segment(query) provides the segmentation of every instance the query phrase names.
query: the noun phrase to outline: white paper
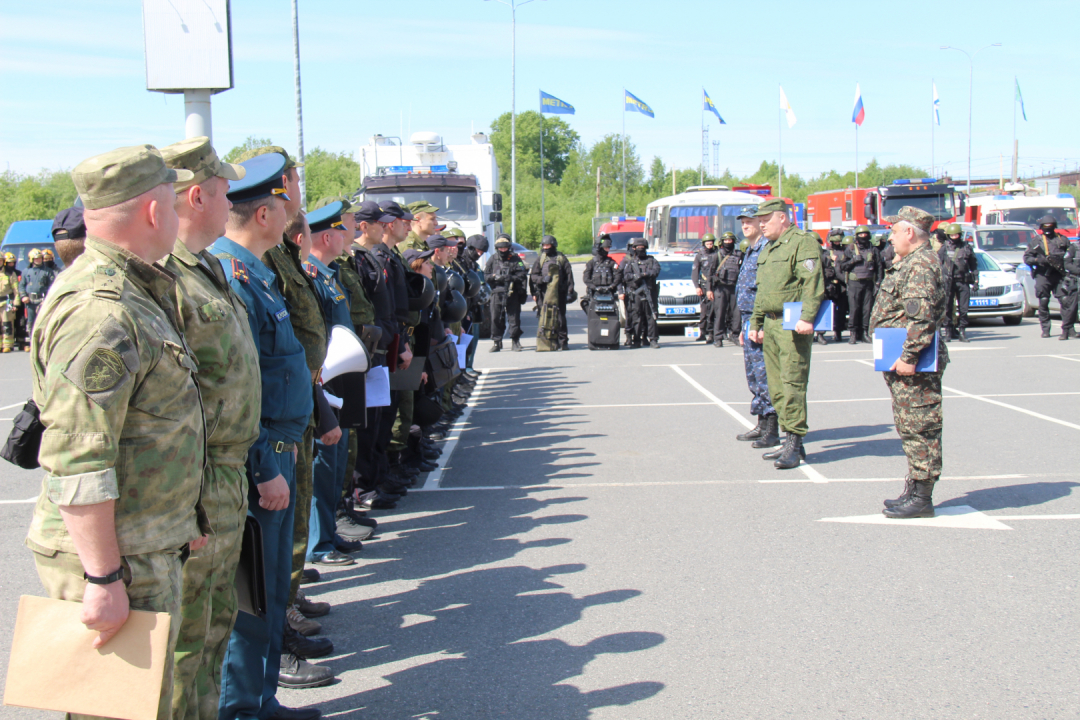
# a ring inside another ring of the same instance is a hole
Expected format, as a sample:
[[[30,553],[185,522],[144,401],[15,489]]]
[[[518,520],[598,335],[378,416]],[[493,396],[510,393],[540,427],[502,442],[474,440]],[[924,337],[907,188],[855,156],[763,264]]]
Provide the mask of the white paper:
[[[789,323],[791,320],[792,312],[792,308],[784,308],[784,315],[783,322]]]
[[[602,328],[600,332],[601,337],[605,337],[609,336],[610,332],[608,328]]]
[[[460,336],[460,338],[457,344],[466,346],[467,348],[474,336],[463,332]]]
[[[467,344],[458,344],[456,346],[459,369],[463,370],[466,368]]]
[[[330,406],[337,409],[341,409],[343,406],[343,399],[323,390],[323,392]]]
[[[879,339],[875,338],[873,340],[873,344],[874,360],[883,360],[883,341]]]
[[[366,408],[390,406],[389,369],[385,366],[371,367],[366,376]]]
[[[684,331],[684,335],[689,338],[700,338],[700,328],[695,326],[685,326]]]

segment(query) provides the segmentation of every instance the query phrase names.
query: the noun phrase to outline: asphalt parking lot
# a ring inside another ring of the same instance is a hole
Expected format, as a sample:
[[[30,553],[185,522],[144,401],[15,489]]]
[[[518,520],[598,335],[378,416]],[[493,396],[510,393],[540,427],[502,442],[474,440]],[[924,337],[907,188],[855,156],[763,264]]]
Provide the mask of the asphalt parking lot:
[[[278,695],[287,706],[319,704],[329,717],[464,720],[505,717],[520,720],[723,718],[1074,718],[1080,715],[1080,620],[1077,603],[1080,500],[1076,450],[1080,436],[1080,341],[1041,340],[1037,323],[978,322],[970,331],[971,344],[953,343],[945,378],[944,476],[936,491],[939,517],[928,521],[884,521],[880,500],[900,493],[905,465],[883,380],[872,370],[870,345],[814,347],[810,386],[808,462],[798,470],[778,471],[734,435],[751,423],[740,348],[716,349],[665,333],[659,349],[590,352],[585,348],[584,315],[572,308],[571,352],[535,354],[535,315],[525,311],[525,352],[490,354],[484,341],[476,358],[484,376],[438,470],[392,512],[378,513],[380,531],[355,566],[327,572],[307,593],[335,606],[322,623],[338,649],[325,661],[340,677],[333,686]],[[5,667],[18,596],[41,593],[28,551],[22,545],[41,475],[4,464],[0,471],[0,666]],[[0,408],[20,404],[28,394],[28,355],[0,355]],[[5,707],[4,717],[37,719],[51,714]]]

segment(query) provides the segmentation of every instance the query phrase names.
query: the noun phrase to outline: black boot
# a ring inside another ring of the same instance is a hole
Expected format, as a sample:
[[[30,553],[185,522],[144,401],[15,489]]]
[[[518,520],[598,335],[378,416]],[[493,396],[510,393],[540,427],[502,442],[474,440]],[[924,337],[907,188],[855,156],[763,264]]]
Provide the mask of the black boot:
[[[853,345],[858,343],[857,334],[853,331],[849,331],[849,338],[848,343]]]
[[[909,499],[914,489],[914,482],[909,476],[905,478],[904,491],[895,499],[887,499],[882,502],[886,508],[892,508],[901,505]]]
[[[970,342],[966,335],[966,329],[962,328],[958,330],[958,338],[960,342],[966,343]]]
[[[753,441],[752,447],[757,449],[775,447],[780,445],[778,416],[774,413],[763,416],[765,423],[762,429],[762,433],[760,437]]]
[[[489,352],[500,352],[502,348],[502,343],[501,339],[497,339],[493,341],[493,344]]]
[[[1041,336],[1043,338],[1047,338],[1051,337],[1051,328],[1049,323],[1040,325],[1042,329]]]
[[[736,438],[739,441],[750,441],[755,440],[763,436],[766,424],[766,416],[758,416],[758,422],[756,426],[744,433],[737,435]]]
[[[932,497],[933,488],[936,478],[925,481],[914,481],[914,486],[912,494],[904,503],[882,511],[886,517],[896,519],[925,518],[931,518],[935,516],[935,512]]]
[[[329,638],[310,638],[304,637],[286,623],[282,648],[284,653],[290,653],[304,659],[324,657],[332,653],[334,648],[333,643]]]
[[[519,340],[514,339],[512,342],[511,350],[515,352],[519,352],[523,350]]]
[[[827,343],[824,332],[817,332],[815,336],[815,343],[822,345],[827,345]]]
[[[801,459],[805,459],[805,452],[802,442],[802,437],[791,432],[787,433],[781,454],[775,459],[774,466],[778,469],[791,469],[799,466]]]

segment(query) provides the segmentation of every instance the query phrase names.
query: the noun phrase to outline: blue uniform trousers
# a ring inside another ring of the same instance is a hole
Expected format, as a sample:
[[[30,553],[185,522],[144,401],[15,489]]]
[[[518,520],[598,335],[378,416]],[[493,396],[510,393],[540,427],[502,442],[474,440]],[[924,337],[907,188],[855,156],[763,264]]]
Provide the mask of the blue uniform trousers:
[[[249,488],[249,514],[258,519],[262,534],[267,603],[266,620],[240,611],[230,638],[223,665],[218,720],[266,720],[281,706],[276,698],[286,610],[290,586],[296,489],[295,480],[295,460],[291,450],[278,455],[279,468],[290,487],[290,503],[286,510],[271,512],[260,507],[258,487],[252,481]]]
[[[334,537],[336,530],[336,510],[342,495],[342,486],[348,457],[349,431],[343,428],[341,438],[336,444],[328,446],[316,439],[317,454],[313,466],[313,492],[310,510],[307,561],[311,563],[334,550]]]
[[[761,416],[775,413],[768,387],[763,348],[762,344],[750,342],[748,335],[751,313],[741,312],[745,372],[749,389],[752,394],[751,407],[751,413],[756,416]]]

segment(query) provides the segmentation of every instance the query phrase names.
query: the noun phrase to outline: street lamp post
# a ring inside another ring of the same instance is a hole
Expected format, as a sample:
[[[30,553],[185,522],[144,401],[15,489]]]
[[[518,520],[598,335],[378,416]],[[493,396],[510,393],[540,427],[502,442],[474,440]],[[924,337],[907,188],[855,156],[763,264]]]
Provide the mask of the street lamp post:
[[[972,141],[972,106],[973,84],[973,61],[975,56],[980,52],[991,47],[1000,47],[1002,43],[995,43],[980,48],[973,53],[969,53],[963,49],[950,46],[941,46],[940,49],[945,50],[955,50],[961,52],[967,56],[969,60],[969,130],[967,180],[967,193],[970,197],[971,191],[971,163]]]
[[[511,136],[511,236],[512,242],[516,242],[516,9],[534,0],[495,0],[500,3],[511,7],[512,13],[512,81],[511,85],[512,101]],[[543,119],[541,114],[541,134],[543,130]]]

